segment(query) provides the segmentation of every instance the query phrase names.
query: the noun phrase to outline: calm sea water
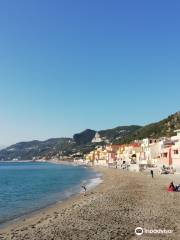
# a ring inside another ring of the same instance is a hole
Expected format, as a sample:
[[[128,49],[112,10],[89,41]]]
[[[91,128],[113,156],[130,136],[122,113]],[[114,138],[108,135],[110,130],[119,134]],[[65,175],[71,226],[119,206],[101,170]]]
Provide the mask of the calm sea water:
[[[99,179],[98,175],[94,172],[89,169],[82,166],[78,166],[62,165],[46,163],[32,163],[0,163],[0,223],[3,223],[39,209],[40,209],[58,201],[65,199],[72,195],[81,191],[81,184],[83,183],[92,185]]]

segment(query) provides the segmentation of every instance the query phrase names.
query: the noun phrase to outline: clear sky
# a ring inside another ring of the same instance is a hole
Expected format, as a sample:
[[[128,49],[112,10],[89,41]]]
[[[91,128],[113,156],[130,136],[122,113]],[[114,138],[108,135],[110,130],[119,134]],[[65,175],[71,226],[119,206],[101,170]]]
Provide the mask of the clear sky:
[[[145,124],[162,119],[170,114],[180,110],[180,1],[158,0],[126,0],[32,0],[28,1],[20,0],[0,0],[0,144],[8,145],[20,141],[35,139],[44,139],[52,137],[70,136],[87,128],[98,129],[112,128],[119,125],[140,124]]]

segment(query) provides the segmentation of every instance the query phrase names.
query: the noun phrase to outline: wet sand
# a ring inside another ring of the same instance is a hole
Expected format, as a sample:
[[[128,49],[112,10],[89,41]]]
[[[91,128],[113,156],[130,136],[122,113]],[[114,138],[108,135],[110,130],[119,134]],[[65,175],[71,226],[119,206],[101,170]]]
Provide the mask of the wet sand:
[[[180,193],[167,193],[167,186],[172,179],[176,183],[180,183],[180,175],[156,176],[153,180],[150,175],[139,173],[133,173],[116,169],[99,168],[98,171],[103,172],[103,182],[94,189],[88,192],[86,196],[81,195],[73,197],[65,202],[54,205],[16,223],[12,224],[5,228],[0,230],[0,240],[68,240],[72,239],[77,240],[96,240],[117,239],[121,240],[132,239],[155,239],[159,240],[163,239],[180,240]],[[134,232],[136,227],[141,227],[149,230],[154,229],[164,229],[173,231],[173,233],[163,234],[155,234],[145,233],[138,237]]]

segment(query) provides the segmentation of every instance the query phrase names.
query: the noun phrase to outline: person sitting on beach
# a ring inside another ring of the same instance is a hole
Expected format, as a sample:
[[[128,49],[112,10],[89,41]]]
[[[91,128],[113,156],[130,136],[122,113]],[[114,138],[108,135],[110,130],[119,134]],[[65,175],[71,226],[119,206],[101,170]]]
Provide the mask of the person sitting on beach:
[[[175,188],[177,189],[174,191],[179,192],[180,192],[180,184],[179,184],[178,185],[177,184]]]
[[[80,186],[83,188],[84,192],[84,197],[86,194],[87,189],[85,185]]]
[[[176,189],[173,183],[174,182],[171,182],[168,188],[168,192],[172,192],[176,191]]]

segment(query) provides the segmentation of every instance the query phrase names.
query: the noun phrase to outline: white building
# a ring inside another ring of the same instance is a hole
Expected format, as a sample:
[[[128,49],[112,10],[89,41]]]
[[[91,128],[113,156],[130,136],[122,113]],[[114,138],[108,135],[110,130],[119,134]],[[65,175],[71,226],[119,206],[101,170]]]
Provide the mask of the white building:
[[[176,132],[177,135],[176,136],[172,136],[171,139],[171,140],[175,142],[175,144],[178,143],[180,143],[180,129],[173,131]]]
[[[156,164],[160,156],[161,149],[162,147],[162,142],[160,141],[155,140],[157,139],[149,139],[147,138],[142,140],[141,149],[142,152],[141,153],[140,159],[142,162],[142,160],[147,162],[147,164]]]
[[[177,135],[172,137],[171,138],[171,139],[174,143],[175,144],[171,147],[172,153],[171,152],[172,156],[173,167],[178,171],[176,172],[180,172],[180,129],[179,129],[175,131]]]
[[[92,139],[92,143],[95,143],[102,142],[102,140],[99,133],[97,131],[95,135],[96,136]]]

